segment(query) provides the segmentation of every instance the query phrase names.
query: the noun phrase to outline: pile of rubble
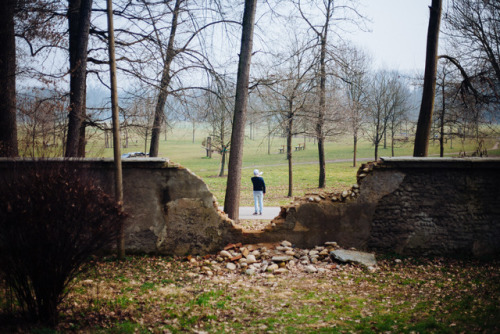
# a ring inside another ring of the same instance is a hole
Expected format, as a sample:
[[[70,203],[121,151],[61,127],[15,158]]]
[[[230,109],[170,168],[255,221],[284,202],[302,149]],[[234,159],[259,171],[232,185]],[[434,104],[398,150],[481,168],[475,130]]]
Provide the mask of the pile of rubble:
[[[364,266],[369,270],[375,270],[376,266],[375,258],[373,254],[360,252],[353,250],[344,250],[339,247],[336,242],[327,242],[322,246],[317,246],[312,249],[303,249],[295,248],[289,241],[282,241],[281,243],[273,245],[242,245],[241,243],[228,245],[216,255],[205,257],[205,263],[201,268],[201,272],[209,276],[214,275],[214,269],[223,267],[226,271],[243,273],[249,275],[263,274],[280,275],[290,272],[320,273],[336,269],[338,263],[348,263],[346,262],[358,263]],[[189,261],[196,262],[192,257]]]

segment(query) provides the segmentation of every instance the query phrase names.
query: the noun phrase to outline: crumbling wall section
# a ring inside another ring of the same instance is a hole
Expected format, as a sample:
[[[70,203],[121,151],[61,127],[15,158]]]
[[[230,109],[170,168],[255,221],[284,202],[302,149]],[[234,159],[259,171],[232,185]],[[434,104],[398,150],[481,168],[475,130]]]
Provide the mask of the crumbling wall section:
[[[411,255],[463,255],[486,256],[500,254],[500,159],[476,158],[460,159],[444,158],[385,158],[380,161],[362,165],[357,174],[358,182],[352,189],[339,194],[320,194],[308,196],[287,206],[283,206],[280,214],[264,232],[243,234],[243,242],[259,242],[289,240],[301,247],[311,247],[329,241],[335,241],[344,247],[354,247],[358,249],[392,252]]]
[[[127,253],[150,253],[171,255],[204,254],[217,251],[224,247],[228,240],[239,238],[241,232],[226,215],[219,211],[216,200],[203,181],[187,169],[166,159],[156,158],[123,159],[124,210],[129,214],[125,227],[125,245]],[[103,190],[112,195],[114,194],[114,164],[112,159],[45,159],[41,160],[0,158],[0,189],[2,182],[13,175],[14,171],[24,168],[36,168],[37,162],[57,166],[63,164],[72,168],[86,169]]]

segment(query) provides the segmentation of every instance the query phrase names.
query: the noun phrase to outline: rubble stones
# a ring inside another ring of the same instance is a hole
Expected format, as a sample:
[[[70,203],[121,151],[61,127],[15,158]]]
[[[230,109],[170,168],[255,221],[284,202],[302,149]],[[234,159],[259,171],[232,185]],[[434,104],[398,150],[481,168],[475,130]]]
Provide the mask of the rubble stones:
[[[306,274],[319,274],[338,269],[338,266],[332,262],[332,253],[336,251],[343,251],[351,255],[352,250],[347,251],[340,249],[336,242],[327,242],[321,246],[317,246],[312,249],[302,249],[293,247],[292,243],[288,241],[283,241],[279,243],[271,245],[231,245],[217,254],[210,257],[205,257],[205,260],[198,260],[199,266],[199,273],[208,276],[215,276],[224,271],[249,275],[263,275],[269,278],[278,275],[286,275],[293,272],[302,272]],[[362,263],[371,271],[376,270],[376,262]],[[189,256],[185,260],[192,262],[195,266],[197,261],[194,257]]]

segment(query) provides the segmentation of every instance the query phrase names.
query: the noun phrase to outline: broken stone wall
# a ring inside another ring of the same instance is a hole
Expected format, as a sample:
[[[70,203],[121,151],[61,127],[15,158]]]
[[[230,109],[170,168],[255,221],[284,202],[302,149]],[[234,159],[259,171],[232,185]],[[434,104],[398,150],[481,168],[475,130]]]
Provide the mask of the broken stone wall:
[[[123,165],[124,209],[129,214],[125,228],[125,245],[127,253],[151,253],[175,255],[194,254],[203,254],[220,250],[230,240],[237,238],[242,231],[234,227],[233,222],[218,211],[215,199],[204,182],[187,169],[163,159],[155,158],[124,159]],[[114,164],[112,159],[43,159],[43,164],[64,165],[72,164],[76,168],[85,168],[100,186],[110,195],[114,195]],[[0,183],[11,177],[13,171],[28,166],[35,166],[36,162],[29,159],[10,159],[0,158]]]
[[[312,247],[328,241],[337,241],[342,247],[354,247],[358,249],[391,252],[410,255],[467,255],[480,256],[499,255],[500,249],[500,159],[474,158],[468,159],[434,158],[386,158],[379,162],[363,165],[358,172],[358,184],[342,194],[322,194],[305,198],[283,207],[280,214],[266,231],[255,233],[244,233],[244,242],[259,242],[289,240],[299,247]]]
[[[344,194],[321,194],[306,197],[282,208],[280,214],[265,231],[244,232],[218,210],[215,199],[204,182],[188,170],[165,159],[140,158],[123,160],[124,194],[125,209],[129,214],[125,230],[127,252],[183,255],[188,254],[202,254],[219,251],[228,243],[252,243],[288,240],[298,247],[313,247],[332,240],[345,248],[354,247],[360,250],[371,250],[413,255],[468,255],[479,256],[498,255],[500,250],[500,159],[479,158],[475,159],[391,158],[364,165],[358,170],[358,184]],[[86,159],[72,160],[52,159],[45,162],[56,164],[75,164],[75,168],[85,168],[90,170],[104,190],[113,195],[113,161],[109,159]],[[33,164],[33,160],[25,160],[0,158],[0,185],[21,164]]]

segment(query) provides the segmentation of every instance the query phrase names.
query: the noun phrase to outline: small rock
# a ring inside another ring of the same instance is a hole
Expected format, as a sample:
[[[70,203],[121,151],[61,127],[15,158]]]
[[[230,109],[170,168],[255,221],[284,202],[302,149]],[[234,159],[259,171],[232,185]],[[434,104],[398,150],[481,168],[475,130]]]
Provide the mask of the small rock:
[[[256,271],[255,270],[254,268],[248,268],[245,272],[245,274],[250,275],[254,275]]]
[[[286,263],[285,262],[281,262],[278,264],[280,268],[285,268],[286,267]]]
[[[329,246],[338,247],[338,246],[337,242],[325,242],[325,246]]]
[[[251,254],[255,256],[256,258],[260,257],[261,254],[260,251],[256,250],[254,250]]]
[[[319,255],[324,256],[328,255],[329,253],[328,249],[323,249],[319,254]]]
[[[231,262],[229,262],[228,264],[227,262],[226,268],[232,271],[236,270],[236,268],[237,268],[235,264]]]
[[[288,250],[284,253],[287,255],[291,256],[295,256],[296,255],[294,251],[292,250]]]
[[[233,256],[226,250],[224,250],[219,253],[221,257],[222,256],[224,258],[230,258]]]
[[[402,260],[400,259],[395,259],[394,262],[397,263],[402,263]]]
[[[363,173],[362,173],[358,175],[359,178],[363,178],[367,176],[367,174]]]
[[[274,272],[275,270],[279,269],[279,268],[278,264],[274,263],[275,264],[272,264],[268,266],[267,265],[266,271],[270,272]]]
[[[318,270],[315,266],[311,265],[309,265],[305,267],[305,271],[308,273],[316,273]]]
[[[331,201],[335,202],[336,201],[339,199],[335,196],[332,196],[331,199]]]
[[[359,187],[359,185],[357,184],[355,184],[351,187],[354,189],[358,189]]]
[[[256,257],[252,254],[248,254],[250,255],[247,255],[246,259],[246,263],[251,264],[252,264],[257,262]]]
[[[273,256],[272,259],[273,262],[287,262],[293,259],[293,257],[292,256],[284,255],[282,256]]]
[[[292,247],[292,243],[286,240],[285,240],[281,242],[281,245],[285,247]]]
[[[314,198],[313,197],[309,197],[308,200],[310,202],[314,202]]]
[[[312,250],[310,251],[309,251],[308,255],[309,253],[309,257],[310,256],[318,255],[320,253],[316,250]]]

